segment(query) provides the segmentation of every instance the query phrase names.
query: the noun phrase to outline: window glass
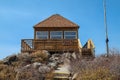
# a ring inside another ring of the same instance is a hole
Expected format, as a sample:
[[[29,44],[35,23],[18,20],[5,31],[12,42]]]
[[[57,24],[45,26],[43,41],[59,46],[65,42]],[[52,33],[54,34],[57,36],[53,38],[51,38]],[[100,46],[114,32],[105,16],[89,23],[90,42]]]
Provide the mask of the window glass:
[[[48,31],[37,31],[36,34],[36,38],[39,39],[48,39]]]
[[[76,39],[77,37],[77,32],[75,31],[64,31],[64,39]]]
[[[65,31],[65,35],[76,35],[76,31]]]
[[[50,38],[53,39],[62,39],[63,38],[63,34],[62,31],[51,31],[50,34]]]
[[[65,39],[76,39],[76,36],[65,36]]]

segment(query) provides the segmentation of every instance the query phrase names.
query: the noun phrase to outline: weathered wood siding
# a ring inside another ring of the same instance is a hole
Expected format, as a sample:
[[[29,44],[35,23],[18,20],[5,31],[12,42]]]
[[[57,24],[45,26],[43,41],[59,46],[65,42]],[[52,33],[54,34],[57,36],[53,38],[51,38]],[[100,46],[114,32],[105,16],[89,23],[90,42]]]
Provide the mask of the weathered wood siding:
[[[73,40],[34,40],[34,49],[37,50],[42,50],[55,51],[73,51],[78,50],[78,43],[77,39]]]
[[[21,52],[30,52],[40,50],[55,51],[78,51],[79,49],[78,44],[78,40],[77,39],[71,40],[64,40],[66,39],[58,40],[49,40],[51,39],[43,40],[38,40],[40,39],[36,40],[28,39],[23,39],[21,43]]]

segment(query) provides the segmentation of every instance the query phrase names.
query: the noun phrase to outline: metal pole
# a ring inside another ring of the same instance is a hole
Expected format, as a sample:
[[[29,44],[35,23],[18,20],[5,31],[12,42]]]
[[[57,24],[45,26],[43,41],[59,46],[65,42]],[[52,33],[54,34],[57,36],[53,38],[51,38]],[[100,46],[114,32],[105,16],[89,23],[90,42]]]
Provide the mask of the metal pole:
[[[106,46],[107,58],[109,55],[109,48],[108,41],[109,43],[108,34],[107,22],[106,15],[106,0],[103,0],[104,10],[104,23],[106,36]]]

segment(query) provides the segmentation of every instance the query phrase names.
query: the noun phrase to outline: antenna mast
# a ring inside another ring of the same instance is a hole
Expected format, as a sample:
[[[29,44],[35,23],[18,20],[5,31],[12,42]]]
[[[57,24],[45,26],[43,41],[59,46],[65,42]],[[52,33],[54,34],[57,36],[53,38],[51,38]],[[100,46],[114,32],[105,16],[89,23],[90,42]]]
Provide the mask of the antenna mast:
[[[108,41],[109,43],[108,34],[107,22],[106,15],[106,0],[103,0],[104,10],[104,23],[106,36],[106,46],[107,58],[109,55],[109,48]]]

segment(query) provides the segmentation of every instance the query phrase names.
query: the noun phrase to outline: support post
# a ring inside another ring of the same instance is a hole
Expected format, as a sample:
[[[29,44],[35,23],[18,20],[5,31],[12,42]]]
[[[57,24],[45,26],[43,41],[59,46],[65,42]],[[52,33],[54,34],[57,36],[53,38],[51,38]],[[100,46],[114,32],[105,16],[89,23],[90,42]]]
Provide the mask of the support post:
[[[109,48],[108,41],[109,43],[108,34],[107,22],[106,15],[106,0],[103,0],[104,10],[104,23],[106,36],[106,46],[107,58],[109,55]]]

